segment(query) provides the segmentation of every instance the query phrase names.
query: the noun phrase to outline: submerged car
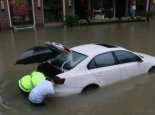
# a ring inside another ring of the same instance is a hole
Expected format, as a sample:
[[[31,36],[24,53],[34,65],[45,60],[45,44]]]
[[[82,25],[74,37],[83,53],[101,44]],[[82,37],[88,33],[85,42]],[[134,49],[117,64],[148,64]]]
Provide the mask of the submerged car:
[[[55,95],[53,96],[65,96],[74,94],[78,94],[82,92],[84,92],[88,89],[94,87],[100,87],[122,80],[127,79],[131,77],[139,75],[144,73],[151,72],[155,70],[155,57],[141,53],[133,52],[121,47],[107,44],[87,44],[71,48],[68,52],[60,52],[52,58],[43,62],[39,64],[38,68],[38,72],[39,71],[43,72],[46,76],[54,77],[56,76],[60,79],[55,83],[54,87],[55,91]]]
[[[55,96],[62,96],[81,93],[91,87],[101,87],[115,82],[118,81],[142,74],[154,70],[155,66],[155,58],[151,56],[144,54],[133,52],[121,47],[105,44],[86,44],[88,45],[83,45],[71,48],[71,56],[72,60],[68,61],[65,55],[67,55],[68,54],[61,53],[55,58],[49,62],[44,63],[39,66],[38,69],[45,73],[46,75],[51,76],[58,76],[60,79],[60,83],[54,86],[55,92]]]

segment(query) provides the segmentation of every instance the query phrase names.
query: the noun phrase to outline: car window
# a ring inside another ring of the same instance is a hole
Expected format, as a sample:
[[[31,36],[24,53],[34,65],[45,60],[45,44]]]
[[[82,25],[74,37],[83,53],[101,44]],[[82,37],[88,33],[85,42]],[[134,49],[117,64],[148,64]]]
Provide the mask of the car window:
[[[139,60],[139,57],[136,55],[127,51],[116,51],[115,53],[118,59],[119,63],[126,63],[133,62]]]
[[[111,52],[107,53],[106,53],[96,56],[88,65],[88,69],[91,69],[103,67],[110,66],[115,64],[115,60]]]
[[[91,61],[88,65],[88,69],[91,69],[96,68],[96,64],[94,59],[92,60]]]
[[[69,70],[76,66],[78,64],[87,57],[86,55],[73,51],[71,51],[71,53],[70,58],[68,54],[63,52],[60,54],[53,60],[52,61],[51,63],[56,66],[60,68],[61,68],[64,63],[64,67],[62,68]],[[68,59],[69,58],[72,60],[68,61]]]

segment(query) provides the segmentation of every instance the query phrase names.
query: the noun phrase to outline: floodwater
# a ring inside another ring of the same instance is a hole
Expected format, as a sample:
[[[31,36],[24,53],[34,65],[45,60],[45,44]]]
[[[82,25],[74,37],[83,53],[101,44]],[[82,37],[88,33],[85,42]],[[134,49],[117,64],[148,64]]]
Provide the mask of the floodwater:
[[[27,30],[9,31],[0,32],[0,115],[16,115],[20,114],[25,115],[104,115],[155,115],[155,75],[145,74],[132,78],[112,84],[94,91],[89,92],[85,94],[74,95],[66,97],[62,97],[48,98],[48,102],[45,106],[41,107],[37,107],[30,104],[27,99],[20,94],[18,89],[17,82],[21,76],[31,72],[31,71],[36,70],[37,64],[27,65],[15,65],[16,58],[25,50],[31,47],[38,45],[43,45],[45,41],[54,41],[62,43],[67,45],[71,47],[78,45],[89,43],[107,43],[119,45],[134,51],[145,53],[155,56],[155,21],[152,21],[149,25],[144,22],[128,23],[117,24],[103,25],[81,26],[76,27],[72,28],[58,27],[50,27],[40,28],[36,30],[32,29]]]

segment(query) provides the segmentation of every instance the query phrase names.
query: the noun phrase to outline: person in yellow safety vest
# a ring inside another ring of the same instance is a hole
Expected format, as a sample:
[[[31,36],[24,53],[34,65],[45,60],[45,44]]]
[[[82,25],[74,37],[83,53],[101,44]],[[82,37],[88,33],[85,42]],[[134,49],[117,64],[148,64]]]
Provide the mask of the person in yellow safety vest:
[[[33,71],[30,75],[26,75],[21,78],[20,80],[19,78],[18,84],[21,91],[25,96],[29,96],[28,95],[33,88],[41,82],[46,79],[46,78],[43,73],[35,71]]]

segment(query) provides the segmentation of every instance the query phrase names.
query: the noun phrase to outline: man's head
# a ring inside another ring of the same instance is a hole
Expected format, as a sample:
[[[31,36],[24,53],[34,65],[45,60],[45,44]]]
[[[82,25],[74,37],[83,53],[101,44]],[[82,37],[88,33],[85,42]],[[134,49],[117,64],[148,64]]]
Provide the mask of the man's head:
[[[64,84],[65,80],[65,78],[61,78],[57,76],[56,75],[53,79],[53,82],[56,84],[60,84],[58,85],[63,84]]]
[[[56,84],[59,84],[60,80],[60,78],[56,76],[53,78],[53,82]]]

